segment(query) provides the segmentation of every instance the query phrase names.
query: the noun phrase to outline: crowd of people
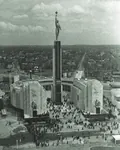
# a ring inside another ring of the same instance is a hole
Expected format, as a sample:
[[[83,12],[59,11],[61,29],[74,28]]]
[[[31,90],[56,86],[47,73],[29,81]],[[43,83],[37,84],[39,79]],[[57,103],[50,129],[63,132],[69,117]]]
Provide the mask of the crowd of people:
[[[116,106],[114,105],[108,97],[103,96],[103,106],[105,109],[106,110],[109,112],[111,109],[111,111],[115,111]]]
[[[84,138],[77,136],[73,136],[70,138],[66,138],[68,137],[64,138],[63,136],[60,136],[57,140],[53,141],[45,140],[47,141],[41,142],[40,141],[40,146],[43,147],[54,146],[58,146],[64,144],[82,144],[86,143],[86,140]]]
[[[112,135],[114,131],[119,131],[119,123],[113,119],[113,121],[107,120],[109,121],[101,121],[91,122],[86,118],[84,117],[83,113],[80,109],[75,107],[73,103],[69,101],[69,98],[64,97],[62,105],[53,105],[55,104],[50,101],[49,102],[47,105],[48,112],[50,116],[49,117],[55,121],[52,125],[53,126],[50,126],[38,128],[39,131],[36,132],[36,135],[42,135],[44,136],[47,133],[54,133],[61,134],[61,132],[77,131],[78,132],[84,131],[88,131],[89,134],[87,136],[89,139],[91,135],[90,132],[91,131],[98,131],[98,135],[101,133],[99,132]],[[53,141],[53,146],[58,145],[64,143],[68,144],[69,142],[69,140],[67,138],[59,136],[61,138],[59,139],[58,139],[56,143],[54,142]],[[80,136],[72,136],[72,138],[73,144],[77,139],[77,143],[80,144],[84,143],[84,136],[78,135]],[[49,146],[49,141],[43,141],[45,142],[40,142],[41,147],[45,146]],[[36,136],[37,138],[36,142],[39,138]],[[105,136],[105,139],[107,139],[107,136]]]
[[[74,107],[73,103],[71,103],[69,102],[68,104],[69,99],[67,100],[68,99],[64,99],[63,104],[58,106],[53,104],[54,103],[49,103],[47,107],[48,107],[49,115],[50,113],[50,118],[60,120],[59,124],[57,125],[55,124],[54,128],[57,128],[55,127],[59,128],[59,131],[62,131],[62,129],[72,129],[75,127],[73,126],[81,125],[85,119],[80,110],[79,109]],[[54,132],[54,129],[53,130]]]
[[[52,132],[58,132],[66,130],[66,129],[70,131],[71,130],[76,131],[74,130],[80,131],[84,130],[88,130],[93,129],[91,130],[108,131],[109,129],[110,133],[112,130],[118,130],[120,124],[115,121],[114,120],[114,124],[108,120],[109,121],[100,122],[102,121],[93,122],[89,122],[88,119],[85,118],[83,114],[83,111],[78,108],[76,108],[72,102],[71,103],[68,96],[64,96],[62,105],[55,105],[51,102],[49,102],[47,106],[48,108],[49,113],[51,118],[58,120],[59,120],[59,123],[54,125],[51,129]],[[109,100],[105,103],[107,103],[112,107],[113,107]]]

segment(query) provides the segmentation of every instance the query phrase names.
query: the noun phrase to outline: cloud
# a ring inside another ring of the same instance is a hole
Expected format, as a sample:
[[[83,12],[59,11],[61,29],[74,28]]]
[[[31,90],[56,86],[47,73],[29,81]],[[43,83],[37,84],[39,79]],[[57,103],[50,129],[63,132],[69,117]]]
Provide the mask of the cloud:
[[[27,32],[36,32],[45,31],[45,29],[43,27],[39,26],[30,26],[32,25],[25,26],[23,25],[18,27],[20,31]]]
[[[0,0],[0,4],[2,4],[4,0]]]
[[[92,2],[94,3],[91,2],[89,6],[89,10],[93,12],[93,13],[97,12],[97,13],[101,12],[102,14],[102,12],[107,13],[107,15],[111,13],[120,13],[120,1],[118,0],[99,0],[97,1]]]
[[[34,11],[39,10],[43,11],[44,10],[49,11],[56,10],[60,10],[64,8],[59,4],[55,3],[57,4],[53,4],[47,5],[43,3],[39,4],[36,4],[33,8]]]
[[[111,13],[120,13],[120,1],[107,1],[109,2],[105,2],[101,3],[101,6],[104,10],[105,9],[106,12]]]
[[[28,27],[29,31],[34,32],[45,31],[45,29],[41,26],[33,26],[29,25]]]
[[[99,25],[106,25],[107,23],[107,21],[105,20],[101,20],[103,19],[99,20],[101,19],[92,18],[91,22],[92,20],[92,24]]]
[[[83,9],[80,5],[75,5],[71,7],[67,8],[63,7],[61,4],[55,3],[57,4],[52,4],[48,5],[43,3],[39,4],[37,4],[32,8],[32,12],[37,15],[39,16],[43,16],[45,15],[47,17],[52,15],[52,17],[57,10],[61,16],[65,16],[69,15],[78,14],[85,13],[84,7]]]
[[[7,31],[13,31],[17,30],[18,26],[14,25],[10,23],[0,22],[0,28]]]
[[[55,4],[47,5],[43,3],[39,4],[37,4],[32,8],[32,12],[37,13],[43,13],[44,15],[44,13],[48,14],[52,14],[56,11],[64,10],[63,9],[63,7],[59,4]]]
[[[67,12],[71,14],[72,13],[80,14],[81,13],[85,13],[85,10],[79,5],[75,5],[71,8],[68,8]]]
[[[44,27],[40,26],[35,26],[27,25],[29,26],[21,25],[15,25],[8,22],[7,23],[5,22],[0,22],[0,29],[6,31],[10,31],[14,32],[15,31],[28,32],[37,32],[46,31]]]
[[[100,34],[107,35],[111,35],[111,32],[107,31],[103,31],[101,32],[100,33]]]
[[[83,33],[85,31],[84,28],[80,28],[82,29],[76,30],[73,32],[72,30],[68,29],[64,30],[64,33]]]
[[[15,19],[21,19],[28,18],[28,15],[24,14],[22,15],[18,15],[12,17]]]
[[[31,33],[29,37],[31,36],[32,37],[37,34],[31,34],[34,33],[39,33],[43,31],[46,35],[46,38],[50,33],[52,36],[55,29],[54,18],[55,20],[55,11],[58,11],[58,19],[60,20],[60,24],[62,28],[61,35],[62,36],[63,36],[67,33],[74,34],[73,41],[73,43],[76,42],[75,37],[78,33],[84,35],[82,36],[87,35],[86,40],[82,40],[83,42],[89,40],[87,39],[91,40],[91,36],[93,36],[93,34],[100,36],[104,39],[104,34],[107,38],[108,35],[108,42],[109,40],[109,33],[111,33],[115,37],[119,39],[120,39],[120,34],[119,29],[120,23],[119,18],[120,8],[120,4],[119,0],[70,0],[72,1],[66,0],[61,0],[57,1],[53,0],[46,0],[42,1],[38,0],[0,0],[0,16],[1,20],[0,25],[0,29],[1,33],[6,34],[7,33],[13,35],[12,32],[19,34],[18,33],[18,32],[23,33]],[[41,39],[43,38],[40,33]],[[24,35],[27,36],[28,34]],[[93,41],[96,42],[96,40]]]

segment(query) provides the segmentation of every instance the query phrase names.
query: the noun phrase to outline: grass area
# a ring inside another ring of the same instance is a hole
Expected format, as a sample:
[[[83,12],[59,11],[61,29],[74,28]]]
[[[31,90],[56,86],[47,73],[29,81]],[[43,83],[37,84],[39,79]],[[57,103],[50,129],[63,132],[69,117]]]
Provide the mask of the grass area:
[[[120,147],[116,146],[118,147],[105,147],[101,146],[98,146],[90,148],[90,150],[120,150]]]
[[[107,146],[109,147],[105,146],[98,146],[90,148],[89,145],[77,145],[79,144],[74,145],[70,144],[69,145],[65,144],[67,145],[52,146],[48,147],[40,147],[37,149],[44,150],[120,150],[120,147],[119,146],[115,147],[111,147]],[[19,148],[19,150],[28,150],[28,148]],[[29,150],[34,150],[37,148],[29,148]]]
[[[48,147],[38,147],[38,149],[43,150],[89,150],[89,147],[87,147],[83,145],[69,145],[65,144],[67,145],[52,146]],[[21,150],[28,150],[28,148],[20,148],[22,149],[18,149]],[[29,150],[36,150],[36,148],[29,148]]]

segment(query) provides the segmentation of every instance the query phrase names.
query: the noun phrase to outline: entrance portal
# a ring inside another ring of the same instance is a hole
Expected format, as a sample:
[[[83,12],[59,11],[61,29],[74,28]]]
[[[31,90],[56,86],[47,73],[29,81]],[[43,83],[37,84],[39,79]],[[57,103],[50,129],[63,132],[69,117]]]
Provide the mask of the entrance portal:
[[[37,117],[37,110],[33,110],[33,117]]]
[[[96,114],[100,114],[100,107],[96,107]]]

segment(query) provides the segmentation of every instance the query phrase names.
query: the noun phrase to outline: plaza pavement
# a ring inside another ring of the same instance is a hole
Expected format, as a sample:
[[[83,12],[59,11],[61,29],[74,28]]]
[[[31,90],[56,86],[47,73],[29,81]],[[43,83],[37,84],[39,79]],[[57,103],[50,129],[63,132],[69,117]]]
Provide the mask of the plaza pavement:
[[[49,146],[47,147],[39,147],[36,149],[46,150],[50,150],[54,149],[59,150],[63,149],[67,150],[69,147],[69,150],[75,150],[79,148],[79,150],[88,150],[91,148],[89,147],[98,146],[104,146],[108,147],[106,146],[114,147],[116,146],[115,144],[111,142],[112,138],[112,136],[109,136],[106,141],[102,136],[98,136],[98,138],[95,137],[97,136],[91,136],[90,139],[86,138],[84,138],[84,143],[80,143],[80,141],[78,140],[74,140],[73,142],[73,138],[68,138],[64,140],[63,139],[63,143],[60,143],[57,147],[57,140],[53,141],[49,141]],[[35,150],[36,148],[35,144],[33,143],[26,143],[28,144],[20,145],[17,147],[22,150],[24,149],[27,150],[29,149],[30,150]],[[12,148],[16,148],[16,146],[12,146]],[[117,145],[117,147],[119,147],[120,149],[120,145]]]
[[[17,117],[16,116],[12,116],[9,112],[7,116],[8,117],[2,118],[0,115],[0,139],[3,139],[9,137],[10,135],[14,135],[16,133],[12,132],[17,128],[21,126],[25,127],[24,126],[23,124],[19,124],[18,120],[17,122]],[[11,125],[7,125],[8,122],[11,122]]]

